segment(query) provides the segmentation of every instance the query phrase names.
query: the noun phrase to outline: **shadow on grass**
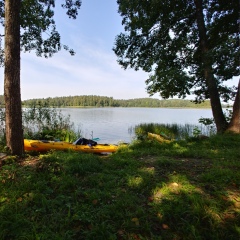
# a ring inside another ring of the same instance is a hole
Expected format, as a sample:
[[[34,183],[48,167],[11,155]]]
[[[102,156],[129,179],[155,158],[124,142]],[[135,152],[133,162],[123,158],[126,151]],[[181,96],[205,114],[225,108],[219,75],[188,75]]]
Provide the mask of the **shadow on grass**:
[[[3,166],[0,173],[0,189],[1,193],[0,204],[0,239],[122,239],[237,239],[240,233],[239,200],[239,164],[237,160],[236,145],[227,145],[234,153],[228,159],[228,164],[224,159],[228,156],[223,150],[223,145],[206,140],[207,141],[177,142],[162,145],[152,141],[139,142],[119,150],[119,152],[108,157],[104,157],[88,154],[57,152],[42,156],[32,166],[25,166],[14,163]],[[235,170],[229,173],[230,168]]]

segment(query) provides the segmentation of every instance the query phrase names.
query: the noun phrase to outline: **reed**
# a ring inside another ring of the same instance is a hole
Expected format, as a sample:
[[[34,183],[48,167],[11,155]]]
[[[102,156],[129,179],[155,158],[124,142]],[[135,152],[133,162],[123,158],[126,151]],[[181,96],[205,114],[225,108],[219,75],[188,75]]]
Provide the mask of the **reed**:
[[[212,126],[206,126],[202,124],[199,126],[194,125],[190,124],[183,124],[185,125],[179,124],[165,124],[148,123],[144,124],[140,124],[134,127],[135,134],[137,139],[142,139],[146,137],[148,132],[165,135],[166,136],[171,139],[180,140],[198,136],[199,135],[213,136],[216,132]]]

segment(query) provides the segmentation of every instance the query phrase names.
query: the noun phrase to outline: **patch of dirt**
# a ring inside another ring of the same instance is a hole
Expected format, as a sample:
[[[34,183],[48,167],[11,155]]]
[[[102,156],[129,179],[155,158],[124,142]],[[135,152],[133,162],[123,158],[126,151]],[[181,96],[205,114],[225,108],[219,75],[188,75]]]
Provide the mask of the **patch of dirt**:
[[[174,168],[180,173],[186,173],[191,176],[198,175],[206,171],[212,167],[212,163],[211,160],[207,159],[187,158],[175,158],[171,157],[173,158],[169,158],[169,162],[174,161],[173,165],[169,164],[171,165],[166,164],[166,166],[161,166],[162,171],[163,169],[167,171],[172,169]],[[157,167],[158,164],[156,163],[159,161],[159,157],[157,156],[146,156],[148,157],[141,158],[139,159],[143,162],[149,167]]]
[[[17,162],[19,165],[24,166],[30,166],[35,167],[38,162],[40,161],[39,157],[35,156],[36,157],[19,158],[15,158],[11,156],[9,156],[5,153],[0,153],[0,170],[2,166],[6,164],[11,164],[9,163]]]
[[[23,166],[29,166],[36,167],[37,163],[40,161],[38,157],[30,157],[32,158],[27,158],[27,159],[20,162],[20,165]]]
[[[179,162],[178,166],[178,170],[182,172],[187,173],[192,176],[198,174],[200,174],[206,171],[212,167],[212,163],[211,160],[207,159],[199,159],[190,158],[186,159],[177,159]]]

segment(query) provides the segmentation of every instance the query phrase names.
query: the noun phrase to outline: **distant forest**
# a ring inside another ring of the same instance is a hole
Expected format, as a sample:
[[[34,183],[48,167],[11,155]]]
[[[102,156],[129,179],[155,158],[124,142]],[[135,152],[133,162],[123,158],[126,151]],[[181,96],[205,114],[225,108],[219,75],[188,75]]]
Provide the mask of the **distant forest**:
[[[114,99],[111,97],[91,95],[84,95],[80,96],[76,96],[58,97],[51,98],[31,99],[22,101],[23,107],[27,107],[35,105],[47,105],[53,107],[155,107],[166,108],[170,107],[183,108],[210,108],[210,102],[206,101],[200,104],[196,104],[188,100],[174,99],[166,100],[162,100],[150,98],[146,98],[130,99],[126,100],[122,99]],[[4,107],[4,96],[0,94],[0,105]]]
[[[148,107],[165,108],[169,107],[186,108],[210,108],[210,102],[206,101],[200,104],[196,104],[188,100],[173,99],[169,100],[162,100],[150,98],[142,98],[125,100],[121,99],[113,99],[113,97],[100,96],[92,95],[84,95],[82,96],[77,96],[59,97],[49,98],[37,99],[33,99],[22,101],[23,106],[28,107],[32,105],[36,105],[40,104],[43,105],[47,104],[48,106],[57,107]]]
[[[100,96],[92,95],[83,95],[81,96],[74,96],[47,98],[35,99],[31,99],[22,101],[23,107],[27,107],[40,104],[43,106],[45,105],[53,107],[136,107],[171,108],[210,108],[210,101],[208,100],[200,104],[196,104],[188,100],[177,99],[161,100],[154,98],[146,98],[130,99],[126,100],[122,99],[113,99],[113,97]],[[0,94],[0,106],[4,106],[4,96]]]

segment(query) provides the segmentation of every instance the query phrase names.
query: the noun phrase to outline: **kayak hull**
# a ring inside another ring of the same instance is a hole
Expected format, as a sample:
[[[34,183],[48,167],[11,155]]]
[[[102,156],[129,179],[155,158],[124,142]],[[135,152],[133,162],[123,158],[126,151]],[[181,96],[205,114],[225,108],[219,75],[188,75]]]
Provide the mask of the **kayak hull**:
[[[91,153],[109,153],[116,152],[118,148],[118,146],[117,145],[109,144],[97,144],[96,146],[82,145],[75,145],[70,143],[64,142],[58,141],[60,142],[41,140],[34,140],[24,139],[24,149],[25,151],[29,151],[46,152],[52,150],[61,150],[59,151],[70,150],[68,149],[75,151]]]

